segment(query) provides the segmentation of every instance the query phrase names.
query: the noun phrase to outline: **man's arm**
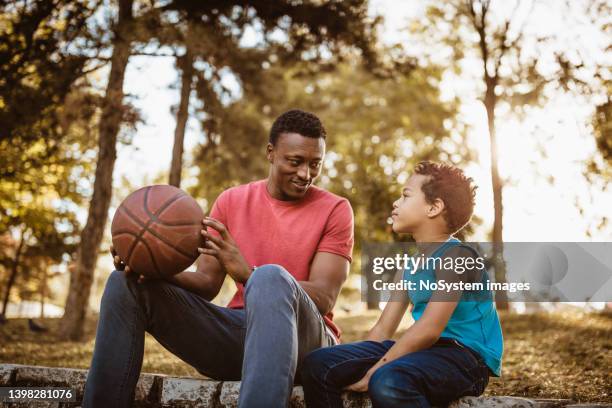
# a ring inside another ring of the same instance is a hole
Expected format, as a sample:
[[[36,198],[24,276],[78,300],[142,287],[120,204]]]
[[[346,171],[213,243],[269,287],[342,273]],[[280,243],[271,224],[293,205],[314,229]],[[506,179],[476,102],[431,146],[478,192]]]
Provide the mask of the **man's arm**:
[[[209,255],[203,254],[196,260],[197,268],[195,272],[189,272],[185,271],[171,277],[166,279],[173,284],[200,296],[210,301],[218,294],[225,277],[225,272],[215,257]]]
[[[200,296],[210,301],[217,295],[223,283],[226,273],[215,257],[203,254],[197,258],[196,263],[197,267],[196,272],[183,271],[173,276],[163,278],[164,280]],[[111,244],[110,250],[116,270],[125,271],[126,275],[133,273],[118,256]],[[148,279],[141,275],[137,277],[137,282],[140,283]]]
[[[315,304],[322,315],[326,314],[332,310],[342,287],[348,276],[349,270],[349,261],[342,256],[326,252],[317,252],[312,262],[308,281],[299,281],[300,284]]]

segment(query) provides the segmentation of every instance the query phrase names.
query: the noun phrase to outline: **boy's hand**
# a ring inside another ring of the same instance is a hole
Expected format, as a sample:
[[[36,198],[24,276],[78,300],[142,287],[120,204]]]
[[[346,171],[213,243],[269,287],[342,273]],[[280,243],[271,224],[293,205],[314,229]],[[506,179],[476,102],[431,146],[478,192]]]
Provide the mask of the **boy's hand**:
[[[117,254],[113,246],[111,244],[110,249],[110,251],[113,258],[113,261],[115,269],[119,271],[124,271],[125,275],[128,277],[132,276],[133,272],[120,258]],[[146,279],[143,275],[139,275],[137,279],[138,284],[142,282]]]
[[[374,366],[364,375],[364,377],[355,383],[345,387],[345,390],[349,391],[358,392],[366,392],[368,391],[368,387],[369,381],[371,377],[378,367]]]

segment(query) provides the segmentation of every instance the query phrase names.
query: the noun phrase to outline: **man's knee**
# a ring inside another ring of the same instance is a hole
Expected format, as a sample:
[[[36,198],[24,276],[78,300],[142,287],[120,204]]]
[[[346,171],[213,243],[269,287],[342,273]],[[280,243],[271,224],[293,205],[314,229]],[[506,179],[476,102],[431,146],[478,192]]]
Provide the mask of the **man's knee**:
[[[399,402],[411,399],[418,400],[420,396],[412,380],[412,376],[408,375],[404,372],[400,373],[392,366],[384,366],[374,372],[369,381],[368,386],[368,393],[375,407],[382,406],[387,407],[392,407],[397,406]]]
[[[102,299],[103,304],[116,306],[127,300],[135,299],[137,302],[144,297],[137,292],[146,292],[152,290],[154,286],[158,285],[162,282],[156,282],[157,280],[149,282],[139,283],[134,278],[127,275],[124,271],[114,270],[108,277]]]
[[[268,264],[259,267],[254,270],[247,282],[245,288],[245,299],[251,297],[251,300],[263,301],[277,299],[283,297],[294,295],[296,282],[286,269],[279,265],[273,264]]]
[[[114,270],[109,276],[107,280],[102,300],[103,302],[111,299],[115,300],[116,297],[120,297],[124,295],[129,294],[130,289],[129,288],[130,282],[124,271]]]

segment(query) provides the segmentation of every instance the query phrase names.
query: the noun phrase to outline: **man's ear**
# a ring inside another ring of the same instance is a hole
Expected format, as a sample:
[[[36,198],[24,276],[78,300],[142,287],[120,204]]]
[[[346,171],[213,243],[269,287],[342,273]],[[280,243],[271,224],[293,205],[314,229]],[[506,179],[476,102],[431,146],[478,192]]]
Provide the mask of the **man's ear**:
[[[266,156],[269,162],[272,163],[273,163],[274,159],[274,146],[270,143],[267,144],[266,152]]]
[[[437,216],[443,212],[445,208],[445,206],[444,202],[440,198],[436,198],[432,204],[430,204],[427,214],[429,218],[433,218]]]

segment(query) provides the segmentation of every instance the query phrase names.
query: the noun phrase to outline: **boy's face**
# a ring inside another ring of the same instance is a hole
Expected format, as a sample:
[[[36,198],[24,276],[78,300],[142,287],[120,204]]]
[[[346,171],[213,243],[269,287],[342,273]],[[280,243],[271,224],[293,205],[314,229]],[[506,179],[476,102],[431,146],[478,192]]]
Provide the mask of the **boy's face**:
[[[409,233],[413,232],[424,222],[428,220],[428,211],[431,206],[426,200],[425,196],[421,188],[422,184],[428,179],[428,176],[414,174],[408,180],[402,191],[402,196],[393,203],[393,210],[391,216],[393,221],[392,228],[395,233]]]

